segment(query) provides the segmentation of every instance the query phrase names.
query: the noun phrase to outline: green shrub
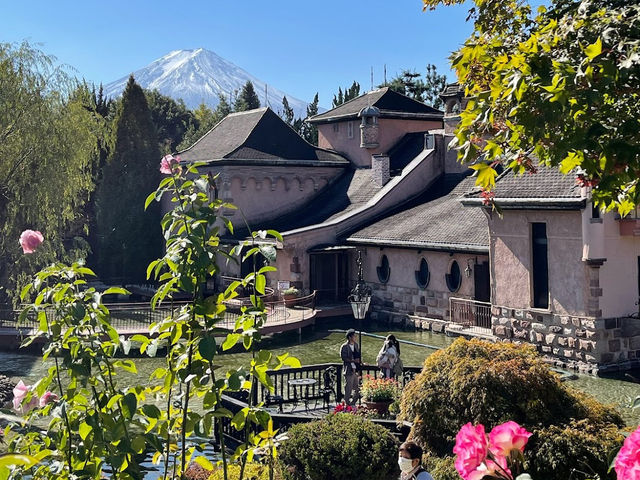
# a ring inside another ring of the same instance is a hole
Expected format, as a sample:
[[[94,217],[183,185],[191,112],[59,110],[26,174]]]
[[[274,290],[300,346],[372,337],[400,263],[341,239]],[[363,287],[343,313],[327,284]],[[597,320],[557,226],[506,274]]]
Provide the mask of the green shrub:
[[[590,420],[577,420],[561,426],[552,426],[535,430],[526,451],[528,470],[534,478],[542,478],[573,479],[578,480],[596,478],[594,474],[598,475],[600,479],[616,479],[615,471],[608,472],[608,468],[614,454],[618,451],[622,444],[624,438],[617,427],[612,425],[608,426],[594,425]]]
[[[258,463],[248,463],[245,467],[244,476],[242,477],[246,480],[269,480],[269,471],[268,466]],[[228,478],[234,480],[240,478],[240,473],[241,467],[237,464],[228,464]],[[224,473],[222,467],[213,472],[209,477],[208,480],[224,480]],[[274,473],[274,480],[279,480],[283,477],[276,470]]]
[[[279,451],[279,459],[284,477],[289,480],[366,480],[386,480],[397,477],[399,473],[397,465],[398,446],[394,437],[387,429],[359,416],[347,414],[336,414],[319,421],[295,425],[288,432],[289,439],[282,444]]]
[[[441,480],[460,480],[460,476],[455,468],[454,462],[455,458],[451,456],[442,457],[428,456],[423,461],[423,466],[431,475],[434,479]]]
[[[571,476],[560,474],[557,465],[564,461],[568,472],[574,467],[584,471],[602,471],[599,462],[605,462],[618,428],[625,424],[615,409],[603,405],[587,395],[576,391],[560,381],[558,377],[542,360],[531,346],[458,339],[446,349],[435,353],[426,359],[423,370],[402,392],[400,419],[413,422],[411,436],[429,450],[440,456],[451,455],[457,432],[467,422],[485,425],[487,432],[495,425],[512,420],[533,432],[538,432],[537,441],[532,439],[526,450],[527,458],[531,458],[531,474],[533,478],[556,478],[564,480]],[[562,445],[570,450],[565,456]],[[590,428],[578,429],[583,423]]]

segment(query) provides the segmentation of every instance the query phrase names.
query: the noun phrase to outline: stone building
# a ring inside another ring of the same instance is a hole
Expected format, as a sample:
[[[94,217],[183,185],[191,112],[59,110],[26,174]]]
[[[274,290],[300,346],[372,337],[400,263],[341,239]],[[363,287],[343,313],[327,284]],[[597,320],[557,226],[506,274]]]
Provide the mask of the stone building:
[[[456,153],[447,149],[465,101],[455,83],[443,91],[444,113],[386,88],[372,91],[308,120],[318,127],[319,148],[308,144],[268,108],[229,115],[181,156],[186,161],[205,161],[219,176],[219,196],[239,206],[251,229],[273,228],[282,233],[283,241],[277,243],[277,272],[268,279],[274,288],[283,281],[307,291],[316,291],[320,302],[346,303],[346,297],[356,281],[356,252],[363,252],[365,281],[373,288],[371,317],[441,331],[469,332],[504,341],[531,342],[562,365],[591,371],[632,367],[640,363],[640,333],[637,316],[640,287],[640,224],[592,209],[589,190],[578,188],[573,177],[560,175],[556,170],[540,168],[538,174],[517,178],[508,170],[497,179],[496,200],[504,212],[501,217],[484,208],[470,171],[456,160]],[[237,238],[247,234],[241,214],[231,215]],[[244,273],[240,267],[229,266],[228,275]]]

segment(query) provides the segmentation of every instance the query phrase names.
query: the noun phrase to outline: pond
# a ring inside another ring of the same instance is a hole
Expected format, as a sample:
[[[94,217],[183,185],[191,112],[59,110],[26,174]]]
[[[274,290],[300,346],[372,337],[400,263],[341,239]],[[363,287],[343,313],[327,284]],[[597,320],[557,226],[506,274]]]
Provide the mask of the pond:
[[[322,321],[318,326],[305,328],[300,337],[296,331],[277,334],[263,339],[261,347],[270,350],[275,354],[289,353],[299,359],[303,365],[340,361],[339,354],[340,346],[344,341],[344,329],[358,327],[352,318],[345,317],[340,319]],[[368,364],[375,364],[375,359],[382,342],[381,338],[392,332],[398,339],[408,341],[414,344],[401,343],[401,355],[405,365],[421,365],[427,356],[434,352],[436,348],[444,348],[456,339],[441,334],[425,331],[404,330],[368,323],[363,330],[375,336],[363,335],[362,340],[363,361]],[[635,426],[640,423],[640,409],[634,411],[629,406],[634,398],[640,394],[640,384],[634,383],[624,375],[608,378],[579,375],[577,379],[568,381],[570,385],[591,394],[602,402],[616,405],[629,425]],[[28,385],[43,377],[50,364],[42,362],[40,356],[19,352],[0,352],[0,372],[16,380],[21,379]],[[134,359],[138,371],[137,375],[122,372],[119,383],[148,383],[149,376],[156,368],[164,366],[164,358],[159,356],[154,358],[142,357]],[[219,355],[216,362],[225,367],[234,367],[247,361],[248,353],[231,353]]]

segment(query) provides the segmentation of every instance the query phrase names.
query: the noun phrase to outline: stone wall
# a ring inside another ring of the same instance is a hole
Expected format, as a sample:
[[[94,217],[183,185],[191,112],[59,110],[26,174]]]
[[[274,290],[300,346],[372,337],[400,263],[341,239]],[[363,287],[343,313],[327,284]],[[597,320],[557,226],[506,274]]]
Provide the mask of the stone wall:
[[[637,319],[625,318],[604,319],[582,316],[558,315],[532,310],[493,306],[492,311],[493,333],[499,340],[520,343],[531,343],[537,346],[538,350],[558,367],[569,368],[592,374],[605,371],[623,370],[640,366],[640,323]]]

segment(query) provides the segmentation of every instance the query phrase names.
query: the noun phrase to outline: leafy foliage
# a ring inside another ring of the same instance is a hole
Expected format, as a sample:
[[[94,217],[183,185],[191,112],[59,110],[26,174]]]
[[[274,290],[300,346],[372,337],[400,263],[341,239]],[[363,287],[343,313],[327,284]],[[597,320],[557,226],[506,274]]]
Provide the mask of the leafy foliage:
[[[93,190],[92,171],[97,152],[98,140],[105,135],[105,124],[101,116],[97,115],[89,99],[90,93],[60,68],[55,66],[55,60],[26,43],[20,45],[0,44],[0,259],[0,302],[18,301],[19,289],[37,269],[57,259],[69,261],[85,256],[88,249],[85,239],[87,222],[83,209],[89,193]],[[46,238],[46,246],[35,255],[22,257],[16,240],[24,228],[37,228]]]
[[[160,254],[162,237],[158,226],[160,215],[159,205],[155,204],[145,216],[142,208],[146,194],[160,179],[158,168],[159,151],[156,132],[144,93],[140,86],[130,77],[119,106],[114,125],[115,139],[111,153],[103,168],[101,180],[96,193],[96,220],[99,249],[99,275],[107,281],[121,283],[141,283],[145,278],[146,265]]]
[[[640,192],[637,187],[640,177],[640,122],[636,114],[640,105],[640,5],[637,0],[554,0],[548,8],[540,7],[536,16],[526,1],[509,2],[476,0],[470,16],[475,20],[475,30],[462,48],[453,55],[452,63],[469,100],[457,131],[457,143],[462,161],[473,162],[484,154],[489,163],[500,162],[522,173],[532,164],[532,159],[557,167],[563,172],[577,174],[581,185],[594,187],[594,199],[608,209],[617,208],[621,214],[627,214],[638,204]],[[423,0],[425,7],[432,8],[440,4],[463,3],[459,0]]]
[[[344,93],[340,86],[338,92],[334,97],[332,101],[332,107],[334,108],[353,99],[358,97],[360,94],[360,84],[354,81],[350,87],[344,89]]]
[[[279,457],[284,477],[290,480],[324,480],[329,478],[337,480],[385,480],[398,476],[397,459],[397,444],[393,436],[387,429],[359,416],[343,413],[339,413],[318,421],[294,425],[288,432],[288,440],[280,446]]]
[[[427,63],[424,81],[421,77],[421,74],[410,70],[404,70],[389,82],[379,86],[381,87],[388,86],[393,90],[403,94],[409,97],[437,108],[442,107],[442,101],[439,96],[446,85],[446,76],[438,74],[435,65]]]
[[[182,100],[176,101],[169,97],[161,94],[156,90],[145,90],[145,94],[154,125],[156,130],[160,151],[165,154],[173,152],[182,141],[186,133],[195,122],[194,114],[188,110]]]
[[[524,457],[532,460],[527,471],[535,478],[552,478],[538,473],[553,468],[537,450],[562,443],[571,444],[576,461],[596,458],[590,454],[598,450],[601,459],[606,458],[618,428],[624,424],[618,413],[584,394],[575,391],[560,381],[530,346],[457,339],[451,346],[428,357],[421,373],[403,390],[400,418],[414,422],[411,434],[437,455],[450,455],[458,430],[466,423],[481,424],[491,427],[512,419],[544,440],[530,442]],[[570,433],[582,422],[593,427],[581,436]],[[592,463],[588,467],[600,471],[601,464]],[[564,461],[569,470],[579,464]],[[556,478],[570,478],[564,470]]]
[[[193,112],[195,122],[187,130],[181,143],[177,147],[178,151],[184,150],[190,147],[199,139],[229,114],[232,110],[225,96],[220,95],[217,107],[213,111],[203,103]]]
[[[245,85],[242,88],[234,103],[234,111],[238,112],[260,108],[260,102],[259,98],[251,81],[247,81]]]

